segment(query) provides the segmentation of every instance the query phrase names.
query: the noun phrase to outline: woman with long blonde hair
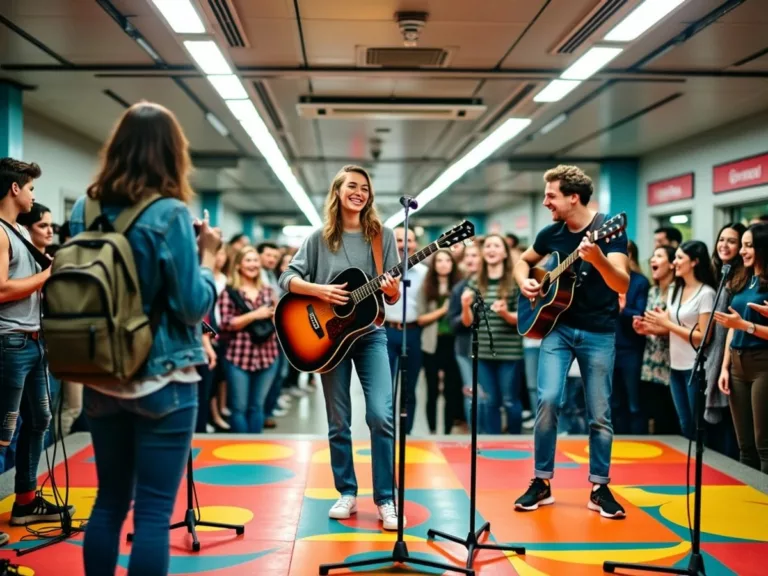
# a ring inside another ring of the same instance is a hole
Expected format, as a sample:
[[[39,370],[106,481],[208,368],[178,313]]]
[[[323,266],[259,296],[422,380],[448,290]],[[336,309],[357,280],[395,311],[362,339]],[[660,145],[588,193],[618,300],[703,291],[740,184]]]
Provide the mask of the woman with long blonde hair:
[[[126,207],[137,204],[154,191],[163,197],[147,207],[126,233],[134,255],[145,313],[158,319],[148,360],[131,382],[124,386],[87,386],[84,391],[84,406],[92,436],[98,481],[98,495],[87,526],[84,543],[85,574],[114,574],[119,555],[121,528],[133,501],[134,534],[127,575],[166,575],[169,567],[169,523],[189,451],[197,414],[199,376],[195,367],[208,363],[201,339],[201,322],[214,304],[216,291],[213,274],[220,233],[209,226],[207,217],[197,223],[199,235],[195,238],[194,222],[187,205],[193,194],[187,178],[191,167],[185,135],[173,114],[161,106],[143,101],[130,107],[122,116],[104,148],[102,162],[95,182],[88,189],[88,197],[101,201],[102,215],[112,223]],[[79,199],[73,209],[70,226],[73,237],[85,230],[85,198]]]
[[[331,462],[335,485],[340,497],[330,510],[329,516],[334,519],[347,519],[356,512],[358,487],[353,464],[350,387],[353,362],[362,386],[366,403],[366,422],[370,428],[373,477],[373,498],[385,530],[397,530],[397,516],[394,501],[393,485],[394,469],[393,453],[394,447],[393,394],[385,330],[380,328],[356,341],[344,360],[334,370],[321,374],[328,421]],[[326,199],[324,227],[316,230],[306,239],[279,280],[284,291],[317,297],[328,303],[342,305],[349,301],[346,285],[330,285],[333,278],[346,269],[354,266],[374,277],[378,276],[373,251],[373,241],[377,234],[382,234],[382,260],[385,271],[399,264],[393,231],[382,226],[374,206],[374,193],[369,174],[360,166],[344,166],[333,179]],[[382,286],[386,303],[393,304],[400,300],[399,284],[388,274]]]
[[[263,431],[265,417],[264,410],[265,402],[278,368],[277,358],[279,351],[275,330],[256,331],[256,322],[269,326],[273,317],[276,298],[273,289],[262,280],[262,270],[260,257],[256,248],[249,245],[241,249],[233,260],[231,282],[218,298],[221,317],[220,331],[227,343],[225,355],[227,363],[228,404],[231,411],[230,426],[234,433],[259,433]]]

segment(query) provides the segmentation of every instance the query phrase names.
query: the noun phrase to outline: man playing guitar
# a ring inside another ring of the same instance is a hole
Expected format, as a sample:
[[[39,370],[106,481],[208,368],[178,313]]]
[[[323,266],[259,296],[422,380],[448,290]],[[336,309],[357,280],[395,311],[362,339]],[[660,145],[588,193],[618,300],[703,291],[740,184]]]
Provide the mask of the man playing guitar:
[[[556,252],[566,255],[578,249],[582,262],[575,264],[574,272],[588,270],[576,287],[572,304],[560,317],[556,325],[542,341],[538,369],[538,405],[534,431],[535,451],[534,478],[525,494],[516,501],[515,510],[535,510],[541,505],[555,503],[549,485],[554,473],[558,415],[568,371],[575,357],[579,364],[584,384],[589,427],[590,481],[593,485],[588,507],[608,518],[623,518],[626,512],[615,499],[608,487],[613,434],[610,405],[615,354],[615,333],[619,311],[618,294],[625,294],[629,285],[629,271],[626,236],[604,243],[593,244],[585,235],[595,220],[596,213],[587,206],[594,189],[591,179],[575,166],[559,166],[544,173],[545,195],[543,205],[551,211],[554,223],[539,232],[533,246],[525,251],[514,270],[515,278],[524,296],[533,300],[539,293],[541,285],[529,276],[531,268],[549,254]]]

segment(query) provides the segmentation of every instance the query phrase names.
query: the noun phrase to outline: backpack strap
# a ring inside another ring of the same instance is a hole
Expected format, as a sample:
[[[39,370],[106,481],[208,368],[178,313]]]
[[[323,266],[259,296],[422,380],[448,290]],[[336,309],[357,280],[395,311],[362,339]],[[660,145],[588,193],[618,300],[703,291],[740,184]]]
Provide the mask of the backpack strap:
[[[124,209],[116,218],[113,225],[115,231],[126,234],[135,222],[143,213],[148,208],[157,201],[163,198],[159,193],[153,191],[152,193],[145,194],[140,201],[131,206]]]
[[[43,271],[52,265],[52,261],[43,253],[39,250],[28,240],[24,236],[17,228],[0,217],[0,221],[18,237],[29,251],[33,258]],[[12,247],[10,247],[10,257],[12,257]]]
[[[383,273],[383,257],[382,236],[381,231],[372,238],[372,243],[373,255],[377,272],[380,277]]]
[[[580,263],[576,286],[577,288],[581,286],[592,268],[592,264],[582,261]],[[601,227],[605,219],[605,215],[597,212],[587,232],[593,232]]]

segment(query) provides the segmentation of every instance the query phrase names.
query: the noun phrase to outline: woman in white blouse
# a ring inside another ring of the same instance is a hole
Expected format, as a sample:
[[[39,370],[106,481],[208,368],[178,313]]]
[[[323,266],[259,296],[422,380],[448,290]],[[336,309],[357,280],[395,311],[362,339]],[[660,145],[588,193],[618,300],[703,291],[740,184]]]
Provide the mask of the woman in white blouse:
[[[684,243],[677,249],[674,262],[675,270],[675,285],[669,296],[666,312],[658,308],[645,313],[646,321],[669,333],[670,339],[670,384],[674,405],[679,418],[682,432],[688,438],[693,438],[695,430],[695,404],[697,383],[690,381],[698,348],[701,344],[706,326],[714,308],[715,286],[716,282],[707,247],[702,241],[689,241]]]

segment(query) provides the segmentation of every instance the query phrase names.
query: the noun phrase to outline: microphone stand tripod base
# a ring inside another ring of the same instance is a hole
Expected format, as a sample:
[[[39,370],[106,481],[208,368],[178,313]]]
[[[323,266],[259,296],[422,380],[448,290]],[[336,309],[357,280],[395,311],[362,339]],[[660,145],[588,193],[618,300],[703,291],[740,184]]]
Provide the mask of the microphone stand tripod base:
[[[478,540],[484,532],[490,533],[490,522],[485,522],[479,529],[475,530],[477,475],[477,462],[478,380],[478,362],[479,342],[478,335],[481,311],[486,322],[492,351],[493,349],[493,339],[487,319],[485,304],[480,293],[476,291],[476,299],[473,305],[472,346],[473,372],[471,418],[471,476],[470,499],[470,529],[465,539],[440,531],[429,529],[427,534],[430,540],[438,536],[464,546],[468,551],[466,567],[471,569],[475,559],[476,550],[485,550],[510,551],[523,556],[527,550],[521,546],[510,546],[482,543]]]
[[[192,551],[199,552],[201,547],[196,531],[196,527],[200,526],[205,527],[211,527],[224,529],[235,530],[236,535],[243,535],[245,530],[244,525],[233,525],[221,523],[198,520],[195,514],[193,490],[194,481],[193,476],[193,471],[192,454],[190,449],[187,465],[187,511],[186,509],[184,520],[171,525],[168,530],[174,530],[180,528],[186,528],[188,532],[192,537]],[[133,533],[129,533],[127,536],[127,542],[133,542],[134,538]]]

